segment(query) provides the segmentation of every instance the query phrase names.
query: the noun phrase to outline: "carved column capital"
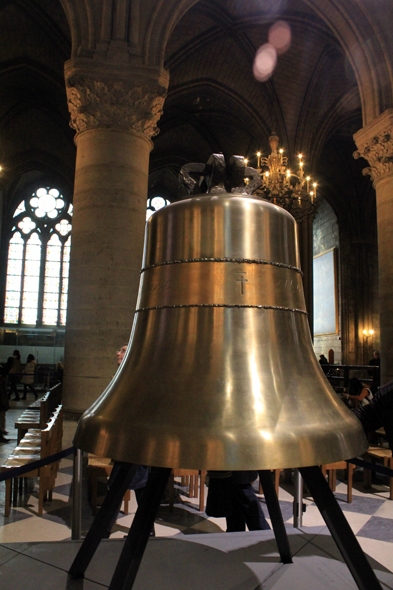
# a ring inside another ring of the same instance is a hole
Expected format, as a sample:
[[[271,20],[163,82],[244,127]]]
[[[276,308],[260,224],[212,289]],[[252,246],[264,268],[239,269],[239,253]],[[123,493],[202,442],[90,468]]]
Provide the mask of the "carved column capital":
[[[157,123],[163,111],[163,106],[167,92],[169,77],[165,71],[158,68],[116,68],[100,67],[90,60],[73,60],[66,63],[65,72],[67,97],[70,116],[70,126],[76,130],[77,134],[89,129],[100,128],[110,128],[141,133],[149,139],[158,133]],[[84,63],[75,63],[79,61]]]
[[[358,149],[353,155],[355,159],[364,158],[369,162],[370,166],[363,169],[363,175],[370,175],[374,183],[385,177],[393,175],[393,109],[388,109],[379,117],[366,127],[362,129],[354,135],[354,139],[357,145]]]

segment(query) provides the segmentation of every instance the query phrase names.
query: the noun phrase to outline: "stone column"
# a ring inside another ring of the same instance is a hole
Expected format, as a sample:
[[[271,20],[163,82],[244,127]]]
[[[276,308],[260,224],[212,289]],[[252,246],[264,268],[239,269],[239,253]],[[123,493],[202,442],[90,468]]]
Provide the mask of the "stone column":
[[[116,350],[129,341],[138,290],[145,228],[149,156],[152,146],[151,137],[157,133],[156,123],[160,117],[169,80],[166,72],[159,68],[124,68],[104,66],[88,58],[68,61],[65,67],[66,88],[72,127],[76,130],[75,140],[77,148],[72,239],[65,351],[64,404],[69,413],[79,414],[92,404],[107,386],[116,370]]]
[[[358,132],[354,136],[358,151],[354,153],[355,158],[362,157],[368,160],[370,167],[364,169],[362,174],[369,174],[373,181],[373,185],[376,191],[378,238],[379,281],[380,305],[381,385],[393,379],[393,109],[388,109],[374,121]]]
[[[312,232],[314,215],[311,215],[298,222],[299,247],[300,253],[301,267],[303,274],[303,279],[304,293],[308,318],[312,340],[313,338],[313,236]]]

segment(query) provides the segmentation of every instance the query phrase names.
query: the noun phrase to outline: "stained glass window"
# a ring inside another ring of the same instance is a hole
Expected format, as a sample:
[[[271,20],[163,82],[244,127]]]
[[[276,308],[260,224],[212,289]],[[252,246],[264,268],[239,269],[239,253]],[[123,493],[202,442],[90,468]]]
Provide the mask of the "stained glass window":
[[[11,237],[9,243],[5,297],[4,322],[8,324],[51,325],[65,325],[68,287],[69,262],[71,241],[72,217],[72,204],[54,187],[41,187],[35,193],[31,194],[16,207],[12,220]]]
[[[150,218],[153,213],[164,207],[170,203],[170,201],[159,196],[154,196],[156,197],[149,198],[147,207],[146,220]]]

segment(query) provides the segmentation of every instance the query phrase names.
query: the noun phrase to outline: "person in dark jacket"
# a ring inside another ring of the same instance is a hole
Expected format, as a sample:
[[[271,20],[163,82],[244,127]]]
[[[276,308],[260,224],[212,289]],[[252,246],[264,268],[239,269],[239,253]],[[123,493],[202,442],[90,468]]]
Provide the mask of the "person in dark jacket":
[[[19,394],[17,388],[17,384],[19,381],[21,376],[22,366],[20,354],[19,350],[14,350],[13,356],[8,358],[6,366],[7,374],[7,379],[10,384],[10,391],[8,396],[11,400],[12,393],[14,393],[15,398],[16,402],[20,400]]]
[[[256,471],[236,471],[232,472],[209,472],[209,485],[206,509],[207,516],[221,517],[225,516],[227,524],[227,532],[240,532],[246,530],[246,526],[250,531],[255,530],[268,530],[270,527],[264,515],[260,500],[256,495],[253,487],[252,482],[256,480],[258,475]]]
[[[6,439],[4,435],[9,433],[6,430],[6,411],[10,408],[9,400],[7,395],[5,371],[4,367],[0,365],[0,443],[8,443],[10,439]]]
[[[393,380],[387,383],[383,386],[379,387],[369,404],[352,410],[360,421],[366,435],[382,427],[385,429],[390,448],[393,450]]]

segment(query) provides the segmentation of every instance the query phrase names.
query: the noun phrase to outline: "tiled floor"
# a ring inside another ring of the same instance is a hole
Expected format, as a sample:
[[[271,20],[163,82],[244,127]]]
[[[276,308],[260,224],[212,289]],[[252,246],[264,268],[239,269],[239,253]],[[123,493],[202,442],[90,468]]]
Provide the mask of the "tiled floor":
[[[22,543],[31,542],[62,541],[70,539],[71,514],[70,493],[70,486],[72,478],[72,460],[68,458],[62,461],[52,502],[45,505],[45,514],[41,517],[37,516],[37,494],[34,488],[19,500],[19,505],[13,508],[9,517],[5,518],[3,514],[5,483],[0,483],[0,564],[3,563],[2,550],[12,551]],[[393,572],[393,502],[388,499],[387,479],[379,478],[370,491],[363,490],[361,471],[355,471],[353,495],[353,501],[350,505],[346,501],[346,484],[338,482],[336,496],[345,515],[366,554],[375,560],[389,572]],[[209,534],[218,533],[217,542],[227,543],[226,538],[233,535],[221,535],[225,530],[225,518],[207,518],[206,514],[198,512],[197,499],[189,499],[185,490],[179,487],[179,496],[173,513],[170,514],[168,505],[162,503],[156,522],[156,536],[161,537],[186,536],[189,541],[198,541],[196,535],[200,536],[200,541],[206,545]],[[303,518],[303,532],[318,534],[313,546],[314,550],[318,539],[328,535],[324,522],[312,499],[306,499],[307,508]],[[10,444],[0,445],[0,459],[5,458],[16,444],[16,432],[13,426],[16,418],[25,406],[27,402],[13,402],[12,407],[7,414],[7,425],[9,432]],[[289,531],[297,538],[298,532],[291,527],[292,517],[293,488],[291,484],[286,485],[282,480],[279,495],[282,512]],[[120,513],[111,538],[123,539],[132,521],[136,507],[133,493],[130,513],[127,517]],[[84,492],[82,516],[82,535],[85,535],[92,522],[93,518],[87,499],[86,485]],[[64,447],[70,446],[76,423],[65,422]],[[265,515],[267,511],[262,497]],[[334,544],[329,550],[336,551]],[[282,587],[274,585],[275,590]],[[274,588],[267,585],[262,588]],[[95,583],[91,588],[97,588]]]

